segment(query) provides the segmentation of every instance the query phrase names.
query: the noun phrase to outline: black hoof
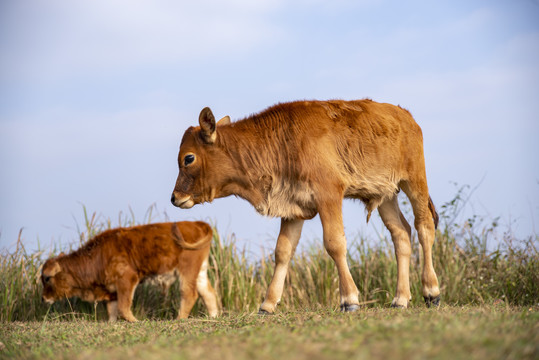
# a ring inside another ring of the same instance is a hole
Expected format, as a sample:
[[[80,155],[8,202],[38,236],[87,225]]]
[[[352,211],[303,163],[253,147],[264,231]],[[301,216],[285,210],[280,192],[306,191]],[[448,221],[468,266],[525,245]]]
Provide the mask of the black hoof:
[[[340,308],[341,310],[341,312],[353,312],[357,311],[360,307],[359,305],[355,304],[348,304],[344,303],[346,304],[341,304]]]
[[[394,304],[392,303],[390,306],[392,308],[403,309],[407,308],[406,307],[402,305]]]
[[[259,309],[258,314],[258,315],[265,316],[274,315],[274,313],[271,313],[263,309]]]
[[[429,297],[424,297],[426,305],[430,308],[431,306],[438,307],[439,307],[440,301],[440,296],[433,297],[431,296],[427,296]]]

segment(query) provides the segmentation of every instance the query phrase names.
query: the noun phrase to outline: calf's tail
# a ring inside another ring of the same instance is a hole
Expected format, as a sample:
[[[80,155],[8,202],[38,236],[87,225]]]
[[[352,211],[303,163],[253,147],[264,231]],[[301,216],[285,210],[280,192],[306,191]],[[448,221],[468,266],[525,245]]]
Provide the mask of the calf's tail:
[[[172,223],[172,233],[174,240],[178,246],[184,249],[191,250],[198,250],[207,246],[211,241],[213,237],[212,231],[210,231],[199,239],[196,243],[190,243],[185,240],[182,235],[176,223]]]
[[[437,212],[436,211],[435,207],[431,198],[429,194],[428,207],[432,215],[435,227],[435,229],[437,229],[439,220],[439,216]]]

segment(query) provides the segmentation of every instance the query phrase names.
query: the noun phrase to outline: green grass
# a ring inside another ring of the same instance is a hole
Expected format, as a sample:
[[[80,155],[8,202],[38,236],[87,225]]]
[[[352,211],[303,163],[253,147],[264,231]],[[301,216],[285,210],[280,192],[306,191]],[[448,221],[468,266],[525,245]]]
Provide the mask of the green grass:
[[[539,255],[537,251],[537,237],[521,242],[518,246],[512,245],[489,252],[479,244],[480,238],[466,244],[451,228],[446,227],[438,232],[434,250],[435,268],[440,281],[443,303],[451,305],[488,305],[498,301],[513,306],[536,306],[539,302]],[[106,319],[105,305],[85,303],[75,298],[55,303],[51,308],[41,303],[40,267],[47,256],[44,252],[27,254],[21,242],[15,252],[0,256],[0,321],[27,321],[42,320],[46,317],[97,319]],[[252,312],[258,309],[273,274],[274,262],[271,255],[257,261],[247,257],[245,251],[238,250],[233,238],[221,238],[216,231],[211,250],[209,276],[217,291],[225,312]],[[335,265],[322,247],[320,242],[315,242],[305,251],[297,253],[292,262],[286,281],[281,307],[289,310],[337,308],[339,304],[338,281]],[[360,238],[349,243],[349,262],[352,274],[360,292],[360,301],[371,306],[389,306],[396,286],[396,263],[393,252],[393,247],[389,240],[383,240],[375,246]],[[179,287],[177,281],[165,297],[156,286],[141,284],[136,290],[133,309],[136,317],[140,319],[174,319],[179,305]],[[414,251],[410,271],[412,306],[423,306],[421,291],[421,258],[418,243],[414,241]],[[198,316],[204,315],[205,310],[198,302],[192,314]]]
[[[443,307],[439,309],[414,308],[406,310],[375,308],[366,308],[352,314],[344,314],[330,310],[281,311],[278,315],[261,317],[253,313],[228,314],[216,320],[194,318],[182,321],[164,320],[146,320],[133,324],[122,322],[112,324],[89,320],[57,320],[4,323],[0,338],[4,345],[0,358],[127,359],[232,359],[237,360],[257,358],[262,359],[387,359],[536,359],[539,355],[539,314],[536,309],[501,306]]]
[[[539,330],[539,270],[538,235],[519,240],[507,232],[499,235],[497,222],[475,217],[459,223],[455,221],[464,201],[460,190],[453,201],[439,207],[441,220],[434,247],[434,262],[442,293],[441,309],[426,309],[421,294],[421,252],[416,237],[412,240],[413,254],[410,269],[412,300],[410,310],[388,309],[396,286],[396,264],[391,241],[383,237],[375,243],[359,236],[349,242],[349,264],[364,306],[358,313],[339,314],[338,280],[335,265],[317,240],[295,255],[287,277],[282,301],[275,316],[260,317],[256,314],[273,273],[274,263],[272,254],[255,260],[238,247],[233,237],[222,237],[215,231],[211,249],[209,275],[222,304],[223,316],[216,320],[208,320],[200,301],[195,305],[191,318],[185,321],[174,321],[179,304],[179,286],[176,282],[165,297],[157,287],[146,284],[139,285],[135,293],[133,311],[140,322],[135,324],[120,322],[108,325],[105,304],[90,304],[74,298],[48,306],[41,303],[40,267],[46,259],[61,249],[27,253],[21,235],[14,252],[2,251],[0,260],[0,357],[33,358],[195,358],[243,359],[255,357],[281,360],[285,358],[443,358],[538,358]],[[112,225],[110,220],[102,221],[84,211],[85,223],[73,248]],[[134,219],[121,214],[118,222],[123,226],[138,224]],[[151,209],[142,223],[152,222]]]

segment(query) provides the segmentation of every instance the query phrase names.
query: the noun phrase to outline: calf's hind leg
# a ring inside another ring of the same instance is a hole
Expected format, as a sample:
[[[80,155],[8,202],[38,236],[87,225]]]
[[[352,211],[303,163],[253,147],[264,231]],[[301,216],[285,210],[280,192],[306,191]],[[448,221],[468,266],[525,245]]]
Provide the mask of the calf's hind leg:
[[[197,289],[198,292],[202,298],[207,309],[210,317],[215,317],[219,315],[219,310],[217,302],[217,298],[216,293],[209,280],[207,274],[208,262],[209,261],[205,260],[202,265],[196,281]]]
[[[411,228],[399,209],[397,195],[383,202],[378,209],[384,224],[390,232],[394,246],[397,263],[397,287],[395,296],[391,304],[392,307],[401,307],[406,308],[411,299],[411,295],[409,281],[409,271],[411,251]]]
[[[426,303],[430,307],[431,305],[438,306],[440,299],[440,291],[436,274],[434,270],[432,252],[435,236],[435,227],[432,214],[429,208],[429,196],[426,181],[419,181],[413,182],[409,181],[401,185],[403,190],[410,200],[415,218],[414,223],[423,252],[422,287],[422,293]]]
[[[177,319],[187,319],[195,303],[198,298],[197,287],[197,282],[196,277],[183,278],[182,278],[180,274],[180,294],[181,298],[180,303],[180,310],[179,308]]]

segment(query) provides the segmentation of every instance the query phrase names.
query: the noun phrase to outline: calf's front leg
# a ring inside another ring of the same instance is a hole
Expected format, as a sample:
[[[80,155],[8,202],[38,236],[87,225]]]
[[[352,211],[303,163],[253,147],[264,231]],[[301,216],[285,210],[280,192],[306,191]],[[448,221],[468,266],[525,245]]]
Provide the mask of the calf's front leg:
[[[347,262],[346,256],[347,252],[342,215],[342,197],[334,200],[324,202],[319,205],[319,213],[323,228],[323,239],[326,250],[335,263],[337,268],[339,278],[340,298],[340,303],[341,311],[351,312],[359,309],[359,292],[352,278]]]
[[[109,322],[114,322],[117,320],[118,314],[118,303],[115,299],[115,301],[108,301],[106,305],[107,307],[107,311],[109,319],[108,318]]]
[[[293,220],[281,219],[281,227],[275,250],[275,264],[276,262],[274,273],[266,294],[264,301],[261,305],[259,310],[259,314],[273,314],[278,303],[280,302],[284,287],[284,284],[287,273],[290,260],[293,255],[301,234],[302,227],[304,221],[297,219]]]
[[[131,310],[132,301],[135,289],[139,281],[137,274],[131,269],[125,269],[122,273],[117,282],[117,309],[120,316],[129,322],[136,322],[137,320],[134,316]]]

